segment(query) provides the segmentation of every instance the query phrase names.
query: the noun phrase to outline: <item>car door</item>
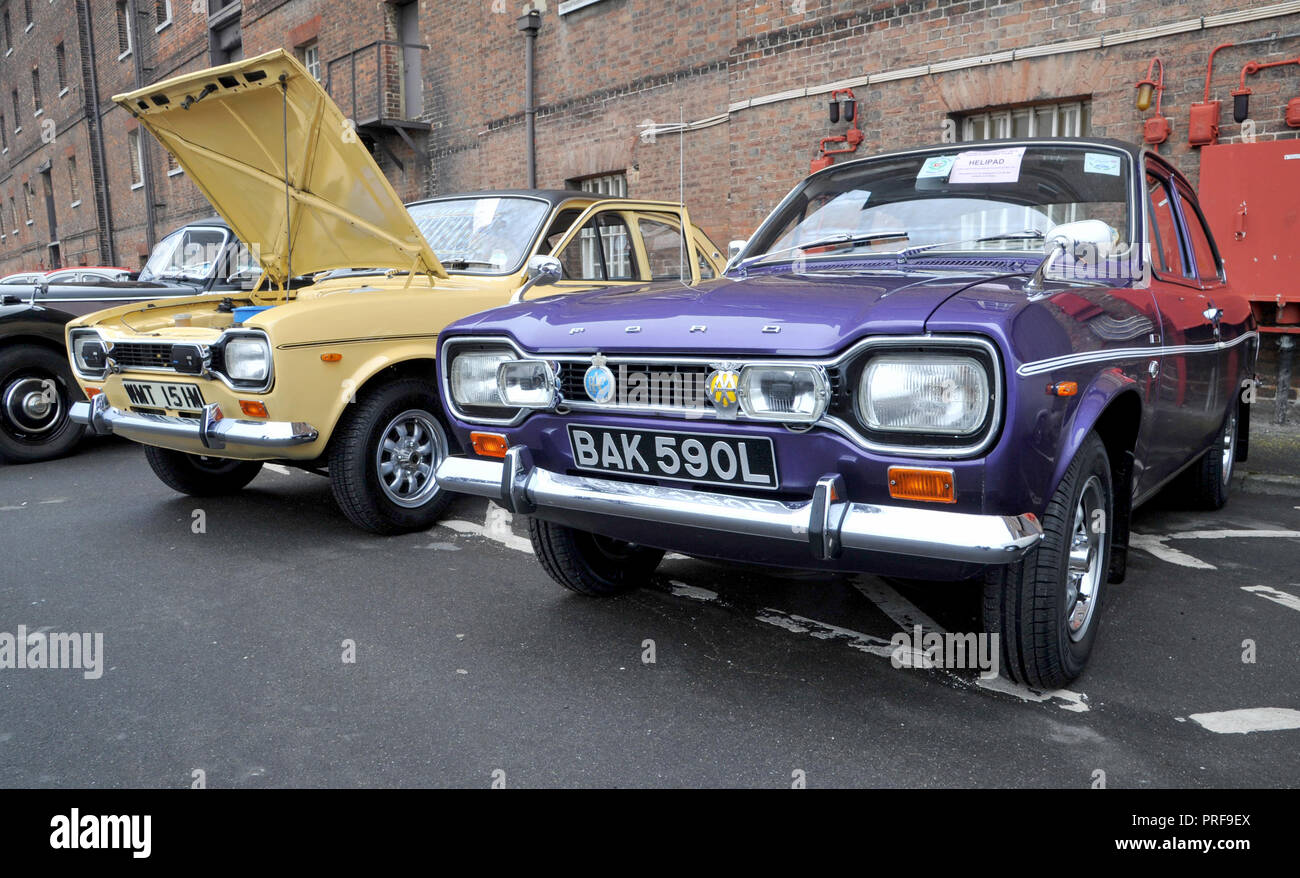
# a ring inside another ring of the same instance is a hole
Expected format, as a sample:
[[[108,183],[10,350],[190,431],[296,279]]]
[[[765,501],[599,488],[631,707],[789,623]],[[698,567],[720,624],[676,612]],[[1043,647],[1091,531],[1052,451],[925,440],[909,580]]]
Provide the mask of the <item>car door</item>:
[[[1197,280],[1188,242],[1180,220],[1172,178],[1163,169],[1148,163],[1145,184],[1151,289],[1159,314],[1162,346],[1160,362],[1153,364],[1157,384],[1154,431],[1147,463],[1148,484],[1162,481],[1182,467],[1192,455],[1204,447],[1205,399],[1210,381],[1205,360],[1200,359],[1191,342],[1204,323],[1204,296]]]
[[[560,260],[563,270],[562,280],[547,288],[549,292],[570,292],[606,286],[633,285],[656,279],[648,260],[652,252],[658,257],[663,255],[663,235],[659,234],[653,247],[648,252],[641,228],[642,217],[658,225],[647,226],[658,234],[668,227],[674,253],[671,272],[666,259],[659,259],[657,265],[661,276],[672,273],[679,277],[683,274],[679,257],[682,247],[676,243],[681,237],[679,228],[692,228],[685,206],[667,206],[660,203],[621,200],[597,202],[588,206],[551,251]],[[696,236],[692,235],[688,243],[688,282],[695,285],[700,279],[701,252]]]
[[[1202,295],[1200,321],[1188,329],[1188,342],[1202,347],[1200,370],[1208,383],[1204,409],[1203,429],[1209,442],[1217,435],[1229,404],[1235,399],[1250,351],[1243,336],[1250,329],[1251,311],[1249,300],[1228,283],[1221,257],[1196,197],[1187,183],[1180,179],[1175,182],[1175,192],[1178,197],[1180,215],[1187,233],[1194,271]]]

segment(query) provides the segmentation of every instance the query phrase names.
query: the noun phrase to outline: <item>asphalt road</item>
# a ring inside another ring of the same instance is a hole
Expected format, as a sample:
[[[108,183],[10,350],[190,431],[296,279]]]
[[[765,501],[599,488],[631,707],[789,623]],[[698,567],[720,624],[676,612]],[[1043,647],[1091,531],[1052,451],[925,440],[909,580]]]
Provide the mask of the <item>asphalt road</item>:
[[[1300,668],[1296,640],[1300,611],[1300,497],[1238,494],[1216,515],[1152,508],[1138,514],[1128,582],[1110,588],[1099,644],[1088,672],[1065,693],[1042,693],[979,681],[975,673],[893,667],[888,638],[915,620],[931,630],[975,631],[978,597],[973,588],[767,572],[669,557],[654,588],[605,602],[571,595],[549,581],[530,553],[523,523],[468,497],[455,503],[447,524],[421,534],[381,539],[354,530],[336,510],[324,478],[268,468],[239,496],[202,501],[174,494],[153,477],[138,447],[110,439],[62,461],[0,469],[0,634],[102,633],[103,676],[72,669],[0,668],[0,786],[187,787],[200,770],[207,787],[354,786],[751,786],[890,786],[1088,787],[1103,777],[1109,787],[1300,786]],[[355,642],[355,662],[344,662],[345,641]]]

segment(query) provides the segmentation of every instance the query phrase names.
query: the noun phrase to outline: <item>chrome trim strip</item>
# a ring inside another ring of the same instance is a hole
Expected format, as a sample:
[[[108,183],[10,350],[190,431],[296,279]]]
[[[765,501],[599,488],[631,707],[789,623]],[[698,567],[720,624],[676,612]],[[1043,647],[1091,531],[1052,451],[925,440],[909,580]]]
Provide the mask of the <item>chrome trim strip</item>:
[[[1043,529],[1034,514],[1004,516],[836,501],[832,499],[833,475],[820,480],[817,491],[823,505],[815,509],[817,500],[781,501],[560,474],[539,468],[526,468],[521,448],[509,467],[502,462],[459,456],[446,457],[435,474],[441,488],[506,502],[507,491],[531,505],[536,516],[563,521],[563,511],[584,513],[806,544],[812,561],[834,557],[835,548],[983,564],[1005,564],[1019,559],[1039,542]],[[510,473],[510,489],[503,487]]]
[[[111,407],[103,393],[98,393],[88,402],[76,402],[70,410],[70,419],[77,423],[88,425],[94,433],[101,435],[116,434],[135,441],[169,447],[166,440],[196,442],[206,448],[236,451],[252,451],[265,448],[280,448],[308,444],[316,440],[320,433],[310,424],[298,422],[236,420],[224,418],[219,405],[215,403],[205,406],[201,419],[186,418],[134,412]]]
[[[1046,373],[1070,366],[1117,360],[1148,358],[1158,355],[1162,356],[1195,353],[1210,353],[1230,348],[1249,340],[1258,338],[1258,331],[1248,331],[1230,341],[1176,346],[1153,346],[1142,348],[1109,349],[1068,355],[1025,363],[1017,368],[1017,375],[1023,377]]]
[[[266,394],[273,388],[275,375],[274,356],[275,348],[264,330],[252,328],[234,327],[223,330],[211,345],[191,339],[170,339],[159,337],[149,341],[122,340],[118,342],[105,339],[102,333],[92,328],[80,327],[69,331],[69,343],[74,334],[81,332],[95,333],[105,345],[107,358],[111,365],[102,375],[91,375],[82,373],[77,366],[75,356],[70,357],[76,377],[90,381],[104,381],[110,371],[115,374],[140,372],[144,373],[170,375],[192,380],[210,380],[214,377],[235,393],[254,394]],[[268,356],[268,372],[266,382],[257,386],[246,386],[235,384],[224,373],[208,370],[200,375],[180,372],[172,368],[138,366],[126,367],[118,366],[112,355],[113,347],[119,343],[126,345],[135,344],[173,345],[197,344],[209,348],[224,344],[230,337],[259,337],[267,344]]]

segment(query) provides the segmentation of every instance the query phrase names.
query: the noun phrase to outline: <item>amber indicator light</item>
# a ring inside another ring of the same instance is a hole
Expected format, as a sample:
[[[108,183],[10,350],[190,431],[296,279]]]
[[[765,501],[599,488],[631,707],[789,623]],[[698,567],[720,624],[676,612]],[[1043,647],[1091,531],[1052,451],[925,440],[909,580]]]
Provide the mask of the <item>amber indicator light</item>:
[[[1053,395],[1063,397],[1078,395],[1078,382],[1068,381],[1054,384],[1048,386],[1048,392]]]
[[[471,432],[471,441],[474,452],[480,456],[500,458],[504,458],[508,447],[508,441],[504,435],[480,432]]]
[[[321,354],[320,358],[323,362],[332,363],[339,362],[342,358],[342,354],[333,352]]]
[[[932,502],[955,503],[955,482],[952,470],[899,467],[890,467],[888,472],[890,496],[895,499]]]
[[[254,400],[239,400],[241,411],[247,416],[266,419],[270,416],[264,403]]]

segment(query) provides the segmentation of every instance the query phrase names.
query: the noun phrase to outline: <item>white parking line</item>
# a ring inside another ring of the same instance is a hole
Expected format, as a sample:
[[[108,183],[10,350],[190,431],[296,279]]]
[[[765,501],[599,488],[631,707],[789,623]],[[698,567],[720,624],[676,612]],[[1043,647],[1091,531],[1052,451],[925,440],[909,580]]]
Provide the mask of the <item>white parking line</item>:
[[[1269,600],[1300,612],[1300,597],[1267,586],[1259,585],[1257,586],[1243,586],[1242,590],[1255,593]]]
[[[514,550],[533,554],[531,540],[515,535],[512,528],[512,514],[501,507],[489,502],[484,524],[480,525],[475,523],[459,520],[443,520],[438,526],[447,528],[458,533],[484,537]]]
[[[1300,531],[1292,530],[1248,529],[1216,529],[1208,530],[1187,531],[1161,535],[1130,533],[1130,546],[1143,550],[1160,560],[1180,566],[1198,569],[1216,570],[1215,566],[1167,545],[1170,540],[1213,540],[1247,538],[1282,539],[1300,539]]]
[[[1222,734],[1244,734],[1254,732],[1300,729],[1300,710],[1285,708],[1266,707],[1242,709],[1193,714],[1188,717],[1210,731]]]
[[[905,631],[910,631],[917,625],[921,626],[923,633],[946,633],[940,625],[887,584],[875,577],[859,577],[854,579],[854,586]],[[981,675],[975,682],[980,688],[1013,696],[1027,702],[1041,702],[1054,701],[1060,708],[1074,712],[1086,712],[1090,710],[1086,694],[1065,689],[1042,691],[1018,684],[999,676],[986,679]]]
[[[271,463],[264,464],[264,468],[278,474],[287,476],[292,475],[292,470],[287,466]]]

